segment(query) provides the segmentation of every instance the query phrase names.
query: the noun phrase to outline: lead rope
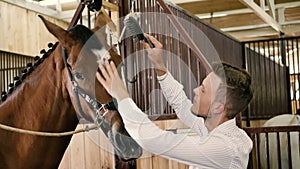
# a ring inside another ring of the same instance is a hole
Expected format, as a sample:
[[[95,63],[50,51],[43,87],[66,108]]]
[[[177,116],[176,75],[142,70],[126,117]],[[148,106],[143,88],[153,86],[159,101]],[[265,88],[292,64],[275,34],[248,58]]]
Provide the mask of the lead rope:
[[[17,128],[1,124],[0,123],[0,128],[6,130],[14,132],[18,132],[18,133],[34,135],[39,136],[57,137],[61,137],[66,136],[77,134],[83,132],[87,132],[91,130],[97,129],[99,128],[98,125],[93,124],[92,126],[88,126],[82,129],[78,129],[74,131],[64,132],[56,132],[58,133],[50,132],[42,132],[29,130]]]
[[[105,106],[101,106],[101,108],[96,110],[96,119],[94,124],[90,126],[86,126],[86,127],[82,129],[78,129],[74,131],[64,132],[42,132],[29,130],[23,129],[18,128],[9,126],[2,124],[0,124],[0,128],[9,131],[16,132],[24,134],[27,134],[39,136],[56,137],[60,137],[72,135],[77,134],[83,132],[87,132],[91,130],[97,130],[103,122],[103,117],[108,111],[105,108]],[[105,112],[102,117],[100,113],[100,112],[103,108],[105,111]]]

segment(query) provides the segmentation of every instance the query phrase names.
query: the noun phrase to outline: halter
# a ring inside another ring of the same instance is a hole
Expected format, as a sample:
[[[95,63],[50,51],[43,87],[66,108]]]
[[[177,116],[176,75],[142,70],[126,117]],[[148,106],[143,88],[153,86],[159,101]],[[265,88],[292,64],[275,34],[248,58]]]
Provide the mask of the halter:
[[[106,104],[102,104],[92,97],[79,87],[77,83],[74,78],[73,74],[71,73],[70,66],[67,62],[67,53],[65,49],[63,47],[62,50],[62,55],[64,64],[67,69],[69,78],[71,82],[73,90],[75,94],[76,103],[79,110],[80,115],[83,117],[87,116],[86,115],[83,111],[80,103],[79,96],[80,96],[90,105],[96,110],[96,118],[94,123],[98,126],[99,126],[102,124],[104,117],[104,116],[108,111],[109,110],[117,110],[113,101],[110,102]],[[102,116],[100,113],[103,109],[105,112]]]

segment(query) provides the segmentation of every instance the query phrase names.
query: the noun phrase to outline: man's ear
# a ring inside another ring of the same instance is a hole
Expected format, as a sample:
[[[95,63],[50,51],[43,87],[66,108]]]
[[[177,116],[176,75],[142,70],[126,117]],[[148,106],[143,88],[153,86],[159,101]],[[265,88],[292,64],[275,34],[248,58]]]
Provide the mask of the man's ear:
[[[215,102],[213,106],[214,111],[212,111],[216,114],[220,114],[224,112],[225,110],[225,105],[223,103]]]

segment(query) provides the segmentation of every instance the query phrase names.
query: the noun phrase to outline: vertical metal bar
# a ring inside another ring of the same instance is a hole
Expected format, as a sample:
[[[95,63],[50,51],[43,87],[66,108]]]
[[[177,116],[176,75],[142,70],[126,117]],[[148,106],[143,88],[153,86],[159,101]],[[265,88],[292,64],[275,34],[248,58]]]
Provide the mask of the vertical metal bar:
[[[187,63],[187,64],[190,69],[192,70],[191,57],[190,49],[189,51],[187,47],[186,48]],[[189,94],[190,98],[193,98],[193,92],[192,88],[193,90],[192,81],[192,76],[188,76],[188,83],[190,84],[189,87],[190,87]],[[191,33],[192,36],[193,31],[192,33],[193,29],[190,29]]]
[[[299,39],[295,38],[295,44],[296,42],[295,46],[295,50],[294,48],[293,52],[296,53],[295,56],[297,59],[297,65],[298,69],[295,71],[300,72],[300,65],[299,50],[299,45],[298,40]],[[293,83],[297,83],[299,88],[299,92],[300,90],[300,83],[299,74],[297,77],[295,74],[295,82]],[[298,104],[296,104],[297,106],[296,105],[296,109],[295,113],[297,113],[297,110],[300,109],[300,105]],[[298,101],[296,97],[296,101],[297,103],[299,102],[299,98]]]
[[[262,41],[261,44],[262,42],[263,52],[263,61],[262,65],[263,64],[262,66],[261,64],[263,71],[260,72],[263,72],[263,78],[262,76],[263,86],[263,97],[265,99],[263,99],[265,103],[268,99],[268,93],[270,92],[267,92],[269,82],[268,84],[267,79],[268,75],[266,73],[266,61],[268,61],[270,60],[267,60],[266,53],[266,49],[265,42],[267,41]],[[267,106],[263,106],[264,108],[263,107],[263,112],[267,112],[267,108],[268,110]]]
[[[210,72],[212,69],[210,65],[210,64],[202,53],[195,44],[192,39],[186,32],[182,25],[179,23],[177,19],[172,12],[166,5],[163,0],[157,0],[157,1],[159,4],[164,10],[168,15],[169,20],[170,19],[174,26],[180,33],[187,44],[195,53],[198,59],[200,60],[207,71]]]
[[[288,161],[289,169],[292,169],[292,161],[291,148],[291,144],[290,131],[288,131],[287,134],[287,140],[288,144],[287,142],[288,152]]]
[[[246,52],[247,52],[246,45],[246,43],[244,42],[242,42],[242,51],[244,67],[247,71],[251,74],[251,73],[248,56]],[[251,111],[250,106],[249,104],[246,110],[246,126],[249,127],[250,127],[250,115]]]
[[[276,83],[280,81],[278,81],[277,73],[279,72],[276,72],[277,65],[276,65],[275,61],[271,62],[274,64],[272,64],[273,68],[273,74],[274,76],[273,81],[274,79],[273,84],[274,84],[272,88],[273,90],[272,89],[273,96],[275,103],[280,104],[282,103],[278,103],[278,100],[280,96],[278,96],[278,94],[277,89],[281,86],[277,86],[281,84]],[[274,53],[274,60],[276,60],[276,56],[278,59],[280,55],[280,49],[281,48],[277,47],[277,56],[275,51]],[[276,40],[276,42],[279,46],[280,41],[278,40]],[[274,50],[276,46],[275,45],[275,41],[273,44],[273,48]],[[278,114],[278,109],[274,110],[277,111],[276,113]],[[276,105],[276,108],[278,108],[278,105]]]
[[[252,65],[253,65],[253,57],[251,53],[252,49],[252,47],[251,49],[252,43],[250,42],[246,43],[245,44],[245,49],[247,52],[246,56],[248,61],[248,67],[249,71],[251,74],[253,78],[255,77],[255,74],[254,69]],[[249,115],[249,119],[250,118],[256,114],[257,114],[258,110],[257,109],[257,104],[255,104],[257,101],[257,96],[254,96],[253,101],[251,105],[253,106],[253,108],[251,112],[253,112]],[[254,82],[255,79],[254,79],[253,79]]]
[[[2,93],[4,90],[4,82],[3,84],[4,80],[4,75],[5,77],[4,72],[4,66],[5,58],[3,57],[5,57],[3,52],[1,51],[0,55],[1,59],[0,67],[1,73],[1,85],[0,83],[1,87],[0,89],[2,90],[0,92]]]
[[[87,18],[88,22],[88,28],[91,29],[91,20],[90,22],[91,16],[90,11],[91,10],[87,9],[87,13],[88,19]]]
[[[18,56],[14,56],[13,58],[12,67],[12,74],[11,79],[12,77],[11,83],[14,83],[14,78],[16,74],[15,72],[16,70],[16,57]]]
[[[267,69],[266,71],[270,74],[271,74],[271,56],[274,55],[274,49],[272,48],[273,53],[271,53],[270,42],[270,40],[268,40],[267,43],[268,59],[268,65],[266,65]],[[271,92],[265,92],[268,93],[267,96],[268,100],[269,98],[270,106],[273,107],[274,107],[274,100],[272,96]],[[268,85],[269,85],[268,90],[271,89],[271,84],[273,83],[270,83],[270,79],[267,81],[269,82]],[[265,77],[267,77],[266,75]]]
[[[266,154],[267,158],[266,157],[267,161],[267,168],[269,169],[270,167],[270,159],[269,144],[269,137],[268,132],[265,133],[266,143],[266,148],[265,146],[266,150]]]
[[[7,92],[9,89],[9,87],[8,87],[10,80],[10,73],[9,68],[10,70],[11,57],[8,58],[7,66],[8,70],[7,73],[7,75],[6,79],[7,78],[6,82],[7,88]]]
[[[296,62],[296,59],[293,51],[294,49],[294,40],[292,39],[288,40],[287,41],[287,45],[289,46],[288,49],[291,50],[287,52],[288,56],[288,57],[293,58],[290,60],[293,60],[293,65],[289,67],[291,68],[288,70],[292,70],[293,71],[289,73],[292,73],[294,76],[293,82],[294,80],[293,86],[296,92],[296,80],[295,76],[297,73],[296,69],[295,69],[297,65],[298,65],[300,64]],[[296,107],[296,111],[298,106],[297,99],[297,98],[295,98],[296,104],[295,109]],[[295,97],[297,96],[295,95],[294,95]],[[291,53],[289,52],[292,51]],[[299,86],[298,87],[299,89]]]
[[[260,163],[259,165],[260,159],[260,153],[259,138],[259,133],[255,133],[255,138],[256,152],[256,157],[257,161],[256,166],[257,169],[260,169]]]
[[[166,31],[166,37],[167,35],[166,41],[167,39],[166,44],[166,51],[172,51],[171,43],[172,44],[171,28],[172,25],[171,25],[170,21],[165,18],[164,17],[167,26]],[[167,58],[166,61],[167,67],[169,70],[170,71],[172,70],[169,68],[172,68],[168,65],[172,65],[170,63],[170,53],[171,52],[167,53],[165,57]],[[172,110],[170,106],[167,106],[166,112],[167,114],[171,114],[172,112]]]
[[[144,93],[144,96],[142,99],[144,101],[140,104],[142,104],[145,110],[148,103],[149,103],[147,94],[147,90],[149,83],[148,85],[147,80],[148,70],[143,70],[141,73],[142,78],[140,79],[142,80],[140,86],[143,92],[140,94]],[[142,22],[140,23],[142,28],[145,28],[145,23],[147,19],[147,15],[143,15],[141,19]],[[140,5],[139,9],[142,11],[145,11],[146,9],[146,5],[145,1],[140,1]],[[140,60],[140,64],[138,65],[142,65],[144,68],[146,65],[145,59],[141,58],[138,60]],[[137,49],[139,49],[138,45],[137,47],[136,45]],[[143,95],[140,95],[141,98]]]
[[[286,67],[286,78],[282,80],[285,80],[286,82],[286,88],[287,98],[285,98],[285,100],[289,100],[287,102],[288,106],[287,104],[288,112],[291,113],[292,113],[291,97],[290,93],[291,89],[290,73],[290,71],[289,67]],[[284,62],[286,62],[286,56],[284,51]],[[286,47],[285,48],[286,50]]]
[[[151,110],[153,110],[153,113],[158,114],[160,114],[160,112],[157,112],[156,108],[157,106],[157,104],[155,104],[156,95],[154,85],[155,85],[154,82],[154,73],[153,69],[150,69],[151,63],[148,59],[146,63],[147,71],[147,81],[148,85],[147,86],[147,90],[149,93],[151,97],[147,97],[149,98],[149,108],[151,105]],[[155,22],[154,19],[155,16],[148,13],[146,14],[147,18],[147,22],[145,24],[145,31],[149,33],[152,32],[153,32],[153,27]],[[147,12],[149,12],[153,11],[153,7],[151,3],[151,0],[147,1]],[[146,56],[145,57],[146,59]]]
[[[1,60],[0,66],[1,80],[0,78],[1,81],[0,86],[1,84],[0,88],[1,92],[0,90],[1,94],[4,90],[4,84],[3,86],[4,78],[4,63],[5,61],[4,54],[1,50],[0,53],[0,58],[1,56],[0,60]]]
[[[282,112],[283,102],[281,102],[282,95],[281,93],[282,83],[280,83],[281,81],[282,76],[281,75],[281,69],[279,65],[278,66],[276,62],[274,62],[274,67],[275,65],[274,69],[275,81],[276,86],[275,91],[276,96],[275,94],[276,104],[277,102],[276,108],[277,114],[281,112]],[[281,52],[282,48],[279,46],[281,46],[282,40],[280,39],[277,40],[278,48],[278,54],[275,59],[276,60],[280,60],[280,57],[282,57],[282,50]]]
[[[280,142],[281,144],[280,137],[280,133],[278,132],[276,132],[277,147],[277,153],[278,163],[278,167],[281,168],[281,145]]]
[[[177,56],[176,58],[176,62],[175,62],[178,68],[177,70],[178,78],[182,83],[182,68],[180,64],[182,60],[181,57],[185,57],[182,55],[181,54],[182,51],[181,50],[180,40],[181,36],[179,32],[177,32],[177,35],[178,39],[174,42],[176,42],[175,44],[175,48]],[[175,14],[177,19],[178,18],[180,17],[180,14],[177,9]]]
[[[258,48],[259,48],[257,42],[253,42],[253,47],[254,55],[252,56],[254,61],[255,66],[256,65],[253,69],[254,71],[254,73],[257,79],[256,80],[258,83],[260,80],[260,72],[258,70],[258,66],[257,66],[259,64],[260,56]],[[257,84],[257,88],[259,92],[255,92],[257,93],[256,98],[256,104],[258,105],[257,108],[256,113],[258,113],[262,112],[261,109],[261,104],[259,103],[262,103],[261,96],[261,86],[262,86],[261,84]]]

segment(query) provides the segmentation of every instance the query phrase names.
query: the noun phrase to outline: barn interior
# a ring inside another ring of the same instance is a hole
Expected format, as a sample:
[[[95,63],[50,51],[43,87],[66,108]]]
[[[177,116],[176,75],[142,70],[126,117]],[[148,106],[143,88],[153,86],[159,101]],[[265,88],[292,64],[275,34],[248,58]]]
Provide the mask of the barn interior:
[[[269,119],[278,115],[287,114],[299,115],[300,109],[300,66],[300,53],[299,49],[300,33],[300,1],[290,0],[170,0],[165,2],[194,41],[199,36],[201,40],[209,42],[202,47],[200,42],[196,44],[205,55],[211,54],[211,47],[218,60],[224,61],[245,69],[252,75],[255,86],[255,95],[249,107],[237,118],[237,122],[251,137],[256,146],[251,155],[248,168],[260,168],[259,160],[258,139],[271,133],[300,133],[300,126],[263,127],[264,123]],[[125,67],[126,84],[133,98],[141,109],[143,109],[156,124],[163,129],[179,132],[185,132],[186,128],[177,118],[170,106],[166,104],[161,93],[157,92],[157,81],[151,82],[155,75],[153,70],[138,71],[137,65],[150,65],[147,61],[138,58],[142,55],[134,53],[142,48],[129,37],[120,39],[123,32],[122,18],[131,12],[144,13],[139,15],[139,22],[144,31],[154,35],[165,43],[167,49],[176,51],[174,53],[180,57],[174,59],[170,57],[167,61],[171,72],[182,82],[186,82],[185,86],[186,91],[190,91],[204,79],[206,73],[198,53],[193,52],[178,29],[168,17],[155,16],[150,12],[163,14],[167,11],[155,0],[102,0],[102,6],[101,11],[110,18],[113,23],[105,28],[108,45],[117,51],[126,60]],[[41,55],[40,50],[48,48],[48,43],[56,43],[56,38],[49,34],[37,16],[41,14],[51,21],[66,29],[77,24],[83,24],[90,28],[95,26],[94,22],[99,10],[90,11],[88,6],[95,1],[88,0],[3,0],[0,3],[0,18],[1,32],[0,50],[1,62],[0,67],[1,91],[8,91],[15,75],[21,74],[21,70],[26,68],[28,62],[34,61],[34,56]],[[112,151],[112,147],[101,131],[96,131],[91,134],[78,134],[73,137],[59,168],[115,168],[118,161]],[[188,168],[187,165],[152,154],[144,151],[143,158],[136,159],[136,168],[151,169],[171,169],[176,168],[181,169]],[[178,64],[182,62],[192,71],[188,77],[184,75],[185,70],[172,65]],[[188,96],[193,98],[193,93],[189,92]],[[83,124],[79,124],[77,128],[82,128]],[[291,168],[293,159],[289,161]],[[290,134],[286,134],[289,140]],[[293,149],[289,146],[289,152]]]

